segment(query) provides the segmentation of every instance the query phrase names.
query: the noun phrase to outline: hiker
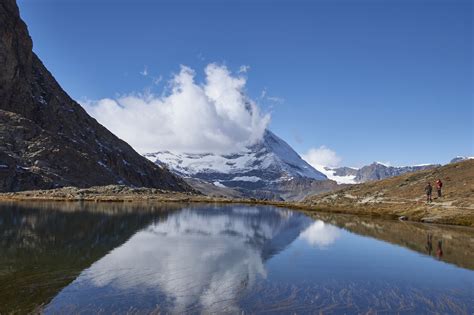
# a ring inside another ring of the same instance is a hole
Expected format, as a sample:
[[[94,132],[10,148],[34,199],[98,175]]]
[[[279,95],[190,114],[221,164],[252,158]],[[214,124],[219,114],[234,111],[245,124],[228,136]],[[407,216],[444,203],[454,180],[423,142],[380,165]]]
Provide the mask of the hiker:
[[[427,203],[433,202],[432,201],[432,188],[431,183],[428,182],[425,188],[425,190],[427,197]]]
[[[439,198],[443,197],[442,196],[442,192],[441,191],[443,184],[439,178],[436,182],[436,186],[438,197]]]
[[[428,233],[427,238],[427,243],[425,248],[426,248],[428,255],[431,255],[433,247],[432,244],[432,234]]]
[[[436,254],[437,258],[440,260],[442,258],[443,254],[442,244],[442,240],[439,240],[438,243]]]

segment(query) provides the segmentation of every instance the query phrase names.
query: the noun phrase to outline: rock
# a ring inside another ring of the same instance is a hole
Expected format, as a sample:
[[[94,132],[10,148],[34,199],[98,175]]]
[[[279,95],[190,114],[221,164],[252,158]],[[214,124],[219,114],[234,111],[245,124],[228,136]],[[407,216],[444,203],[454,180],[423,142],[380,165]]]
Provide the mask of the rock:
[[[400,216],[398,219],[401,221],[407,221],[408,219],[408,217],[406,216]]]
[[[420,221],[424,223],[434,223],[436,222],[436,218],[432,217],[424,217],[426,218],[422,218]]]
[[[141,156],[126,143],[118,138],[87,114],[83,108],[66,94],[32,50],[32,42],[25,24],[20,17],[18,8],[14,0],[2,0],[0,4],[0,164],[8,166],[0,168],[0,191],[17,191],[31,189],[45,189],[68,186],[86,187],[122,183],[126,185],[152,187],[180,191],[192,190],[187,184],[164,168],[157,166]]]

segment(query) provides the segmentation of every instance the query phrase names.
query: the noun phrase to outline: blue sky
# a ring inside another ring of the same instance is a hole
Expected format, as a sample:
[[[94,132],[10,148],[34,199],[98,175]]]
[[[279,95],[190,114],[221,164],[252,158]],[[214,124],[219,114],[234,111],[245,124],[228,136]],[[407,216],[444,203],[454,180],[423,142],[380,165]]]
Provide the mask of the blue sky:
[[[205,65],[214,62],[223,64],[236,74],[241,65],[248,65],[246,91],[264,110],[271,113],[271,129],[301,153],[324,145],[337,153],[344,165],[360,166],[376,160],[401,165],[435,162],[446,162],[456,155],[474,155],[473,72],[473,1],[435,0],[392,1],[388,0],[344,1],[140,1],[18,0],[21,14],[28,25],[34,44],[34,50],[68,93],[76,100],[95,100],[148,90],[159,94],[172,75],[180,72],[180,64],[195,69],[198,81],[203,79]],[[162,77],[162,82],[154,84],[153,79]],[[146,67],[148,76],[140,75]],[[260,98],[264,89],[267,97]]]

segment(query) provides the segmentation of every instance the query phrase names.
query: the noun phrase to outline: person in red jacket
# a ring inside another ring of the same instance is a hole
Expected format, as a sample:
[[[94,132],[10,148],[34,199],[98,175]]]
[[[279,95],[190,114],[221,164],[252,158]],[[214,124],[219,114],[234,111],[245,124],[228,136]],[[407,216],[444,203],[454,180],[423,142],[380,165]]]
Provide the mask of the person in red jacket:
[[[443,256],[442,241],[443,240],[439,240],[438,243],[436,254],[437,258],[440,260]]]
[[[443,184],[441,180],[439,178],[436,182],[436,186],[438,197],[439,198],[443,197],[442,196],[442,190],[441,192]]]

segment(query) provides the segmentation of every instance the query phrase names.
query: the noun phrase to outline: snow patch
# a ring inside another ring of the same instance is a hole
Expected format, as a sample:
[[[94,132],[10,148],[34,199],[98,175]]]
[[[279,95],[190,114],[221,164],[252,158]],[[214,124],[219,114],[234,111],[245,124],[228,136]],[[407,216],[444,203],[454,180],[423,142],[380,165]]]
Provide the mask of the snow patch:
[[[381,162],[377,161],[373,163],[375,164],[382,165],[382,166],[389,167],[391,166],[391,163],[389,162]]]
[[[233,178],[232,181],[244,181],[253,182],[257,182],[263,180],[259,177],[255,176],[238,176]]]
[[[38,98],[37,96],[37,100],[40,104],[44,105],[48,105],[47,102],[41,94]]]
[[[354,184],[358,183],[355,181],[356,175],[340,176],[335,175],[336,170],[320,165],[316,165],[315,168],[320,172],[324,174],[328,179],[336,181],[339,184]]]
[[[227,187],[218,181],[214,181],[213,184],[214,186],[222,188],[227,188]]]

